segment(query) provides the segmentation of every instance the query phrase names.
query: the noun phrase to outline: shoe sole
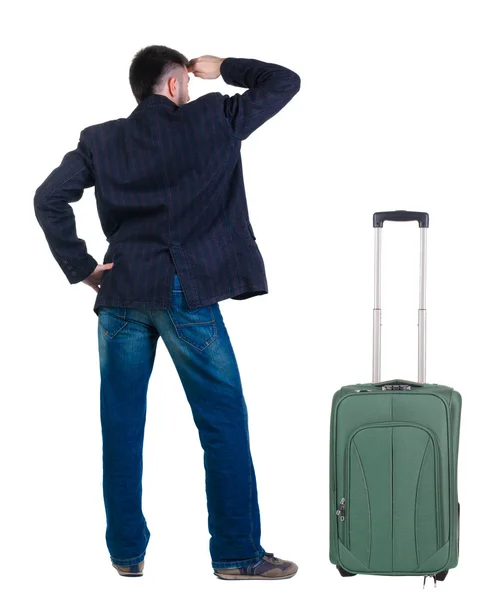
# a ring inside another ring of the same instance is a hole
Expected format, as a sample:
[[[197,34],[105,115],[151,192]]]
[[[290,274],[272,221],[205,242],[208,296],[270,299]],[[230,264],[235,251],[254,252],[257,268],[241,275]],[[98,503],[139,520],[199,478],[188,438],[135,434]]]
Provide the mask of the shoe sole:
[[[119,571],[115,565],[111,565],[115,568],[119,575],[127,577],[139,577],[143,575],[143,573],[142,572],[136,573],[127,573]]]
[[[269,577],[261,575],[252,575],[230,574],[229,575],[213,572],[219,578],[227,580],[276,580],[287,579],[293,577],[298,571],[288,575],[277,577]]]

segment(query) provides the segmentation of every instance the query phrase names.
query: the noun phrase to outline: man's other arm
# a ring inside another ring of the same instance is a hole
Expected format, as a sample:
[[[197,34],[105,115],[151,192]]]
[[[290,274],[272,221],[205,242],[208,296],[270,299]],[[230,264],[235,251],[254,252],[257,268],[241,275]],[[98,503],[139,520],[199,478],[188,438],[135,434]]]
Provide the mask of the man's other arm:
[[[63,158],[61,163],[35,191],[34,200],[34,209],[37,220],[43,231],[52,254],[71,284],[81,282],[89,276],[97,266],[97,261],[88,253],[85,241],[77,236],[74,213],[69,203],[77,201],[82,197],[85,188],[92,187],[95,183],[91,167],[89,151],[84,143],[82,130],[77,148],[67,153]]]
[[[224,95],[224,112],[234,134],[238,139],[243,140],[264,123],[280,111],[293,97],[299,91],[301,83],[300,77],[293,71],[277,64],[263,62],[255,59],[227,58],[221,64],[220,71],[224,81],[233,86],[248,88],[244,93],[238,93],[232,96]]]

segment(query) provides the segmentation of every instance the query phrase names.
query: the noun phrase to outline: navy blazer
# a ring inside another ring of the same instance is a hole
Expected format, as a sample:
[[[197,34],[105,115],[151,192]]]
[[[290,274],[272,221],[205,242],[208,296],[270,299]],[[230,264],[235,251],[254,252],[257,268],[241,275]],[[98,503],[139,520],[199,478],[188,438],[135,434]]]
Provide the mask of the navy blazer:
[[[171,306],[173,276],[177,272],[189,309],[195,309],[229,298],[240,300],[269,292],[264,263],[249,219],[240,154],[241,144],[252,132],[282,109],[300,89],[300,76],[285,67],[252,59],[226,58],[221,64],[221,75],[227,84],[250,89],[232,96],[210,92],[180,107],[163,95],[153,94],[140,103],[129,116],[90,126],[81,131],[77,148],[67,153],[60,164],[35,191],[34,203],[35,215],[44,233],[52,254],[71,284],[81,282],[91,274],[99,262],[87,252],[85,241],[77,237],[73,210],[69,203],[78,201],[86,188],[94,186],[99,219],[109,245],[103,263],[114,262],[113,268],[104,272],[93,310],[97,315],[100,306],[166,309]]]

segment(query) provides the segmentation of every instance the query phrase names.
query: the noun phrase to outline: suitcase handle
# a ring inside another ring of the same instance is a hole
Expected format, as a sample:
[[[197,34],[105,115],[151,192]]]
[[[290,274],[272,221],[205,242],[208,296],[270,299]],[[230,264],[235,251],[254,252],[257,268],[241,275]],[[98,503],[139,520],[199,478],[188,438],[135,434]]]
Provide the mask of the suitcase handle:
[[[400,222],[411,221],[418,221],[420,227],[429,228],[429,214],[425,212],[398,210],[396,211],[387,211],[374,213],[373,218],[373,227],[383,227],[384,221],[396,221]]]
[[[374,213],[375,250],[374,265],[374,300],[373,323],[373,350],[372,383],[378,383],[381,378],[381,251],[382,225],[385,220],[402,221],[418,221],[420,228],[420,265],[419,288],[418,331],[418,383],[423,384],[426,380],[426,278],[427,262],[426,258],[427,232],[429,221],[428,213],[409,211],[389,211]]]
[[[397,379],[393,379],[375,383],[372,385],[382,387],[388,385],[392,385],[418,387],[423,387],[423,384],[418,382],[408,381],[410,380]]]
[[[376,387],[380,387],[382,391],[409,391],[413,388],[419,388],[423,387],[423,384],[406,380],[396,379],[376,383],[372,384]]]

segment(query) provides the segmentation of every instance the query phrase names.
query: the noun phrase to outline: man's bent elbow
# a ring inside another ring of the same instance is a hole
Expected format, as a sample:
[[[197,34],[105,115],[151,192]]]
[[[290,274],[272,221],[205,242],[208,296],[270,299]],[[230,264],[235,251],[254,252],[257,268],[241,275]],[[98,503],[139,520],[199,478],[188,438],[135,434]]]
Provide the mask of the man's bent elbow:
[[[301,80],[300,76],[296,73],[291,71],[291,75],[288,79],[288,84],[293,95],[297,94],[299,92],[301,85]]]

